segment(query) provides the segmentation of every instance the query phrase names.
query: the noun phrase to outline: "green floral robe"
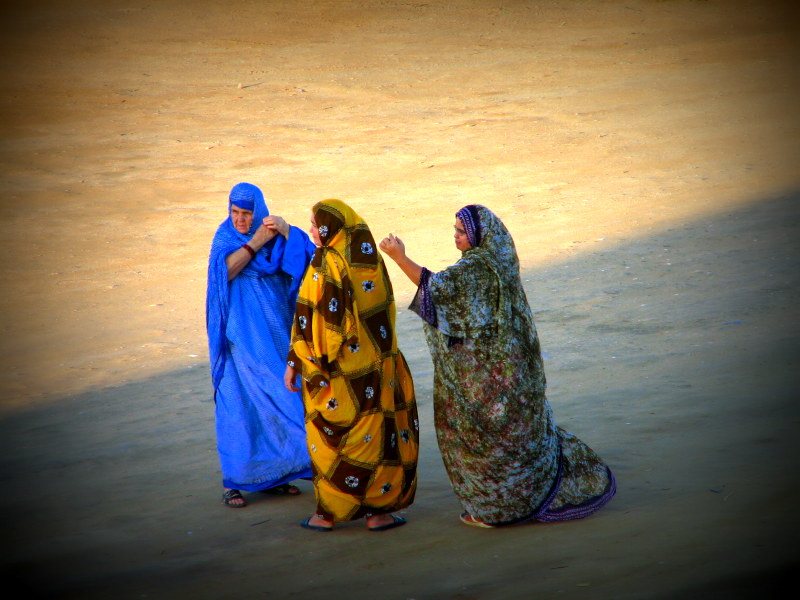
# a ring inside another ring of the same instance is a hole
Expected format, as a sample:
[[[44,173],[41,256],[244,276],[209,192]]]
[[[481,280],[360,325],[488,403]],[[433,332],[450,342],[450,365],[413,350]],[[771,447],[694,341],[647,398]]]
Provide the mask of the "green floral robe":
[[[452,486],[467,513],[489,524],[507,524],[530,519],[553,521],[586,517],[608,502],[616,491],[613,473],[591,449],[573,435],[556,426],[546,396],[546,382],[537,333],[519,275],[519,264],[512,238],[501,221],[485,207],[478,206],[481,232],[479,245],[464,252],[459,262],[436,274],[424,269],[418,292],[410,308],[425,319],[424,329],[434,366],[434,416],[438,443]]]

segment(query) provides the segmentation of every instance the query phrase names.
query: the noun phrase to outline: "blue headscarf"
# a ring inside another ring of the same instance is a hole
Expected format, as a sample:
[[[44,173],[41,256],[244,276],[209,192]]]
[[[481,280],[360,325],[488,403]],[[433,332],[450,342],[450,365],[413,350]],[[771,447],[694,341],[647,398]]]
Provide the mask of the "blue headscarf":
[[[215,393],[224,372],[227,344],[226,328],[230,309],[228,272],[226,257],[247,243],[269,213],[261,190],[251,183],[239,183],[233,187],[229,195],[228,216],[219,226],[213,240],[209,258],[206,306],[206,318],[212,379]],[[237,277],[261,278],[283,273],[292,278],[287,301],[289,308],[293,313],[299,287],[315,247],[306,234],[297,227],[291,227],[288,239],[281,235],[276,235],[257,252]],[[229,211],[233,204],[240,208],[253,211],[253,220],[249,230],[245,235],[236,230]]]
[[[252,184],[243,182],[238,184],[233,187],[229,195],[229,215],[231,205],[235,205],[241,209],[254,212],[252,225],[247,234],[251,235],[269,213],[264,200],[263,194],[259,188]],[[263,208],[264,214],[257,215],[255,210]]]

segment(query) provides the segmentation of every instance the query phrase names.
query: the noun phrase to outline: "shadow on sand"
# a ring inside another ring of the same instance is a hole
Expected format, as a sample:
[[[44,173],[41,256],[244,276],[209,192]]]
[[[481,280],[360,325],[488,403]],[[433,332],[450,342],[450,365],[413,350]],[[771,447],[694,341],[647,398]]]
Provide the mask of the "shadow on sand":
[[[423,445],[417,501],[409,511],[410,525],[376,541],[352,523],[323,541],[296,525],[313,507],[313,491],[306,481],[300,498],[255,498],[244,512],[222,508],[207,368],[188,368],[120,387],[92,391],[8,416],[0,422],[2,495],[0,501],[4,546],[2,564],[5,580],[35,598],[326,597],[337,588],[352,598],[518,598],[580,591],[581,598],[751,598],[789,580],[789,567],[797,565],[795,503],[798,494],[798,296],[800,284],[800,194],[794,193],[610,247],[597,246],[564,262],[523,274],[545,354],[551,402],[558,422],[590,443],[617,472],[620,494],[605,510],[587,521],[551,526],[530,525],[488,533],[457,525],[457,507],[438,456],[431,416],[431,366],[415,316],[400,310],[401,343],[415,376],[422,417]],[[371,584],[353,589],[353,580]]]

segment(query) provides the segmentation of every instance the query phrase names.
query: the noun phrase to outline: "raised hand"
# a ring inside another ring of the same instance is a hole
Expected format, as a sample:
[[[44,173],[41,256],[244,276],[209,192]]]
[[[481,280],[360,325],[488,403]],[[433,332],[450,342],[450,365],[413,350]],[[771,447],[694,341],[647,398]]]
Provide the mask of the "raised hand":
[[[400,259],[405,256],[405,246],[402,240],[398,237],[391,233],[380,242],[379,247],[381,250],[396,262]]]

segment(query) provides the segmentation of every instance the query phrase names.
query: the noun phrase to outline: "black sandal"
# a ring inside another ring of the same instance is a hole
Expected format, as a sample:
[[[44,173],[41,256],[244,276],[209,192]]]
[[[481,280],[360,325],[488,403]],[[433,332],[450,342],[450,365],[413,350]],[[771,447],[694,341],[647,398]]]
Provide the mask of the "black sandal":
[[[262,493],[274,495],[285,495],[296,496],[301,494],[301,490],[297,487],[289,483],[285,483],[269,489],[261,490]]]
[[[225,491],[222,495],[222,502],[227,506],[234,508],[240,508],[245,507],[247,503],[242,495],[239,490],[234,489],[230,489]],[[232,500],[242,500],[242,503],[233,503]]]

